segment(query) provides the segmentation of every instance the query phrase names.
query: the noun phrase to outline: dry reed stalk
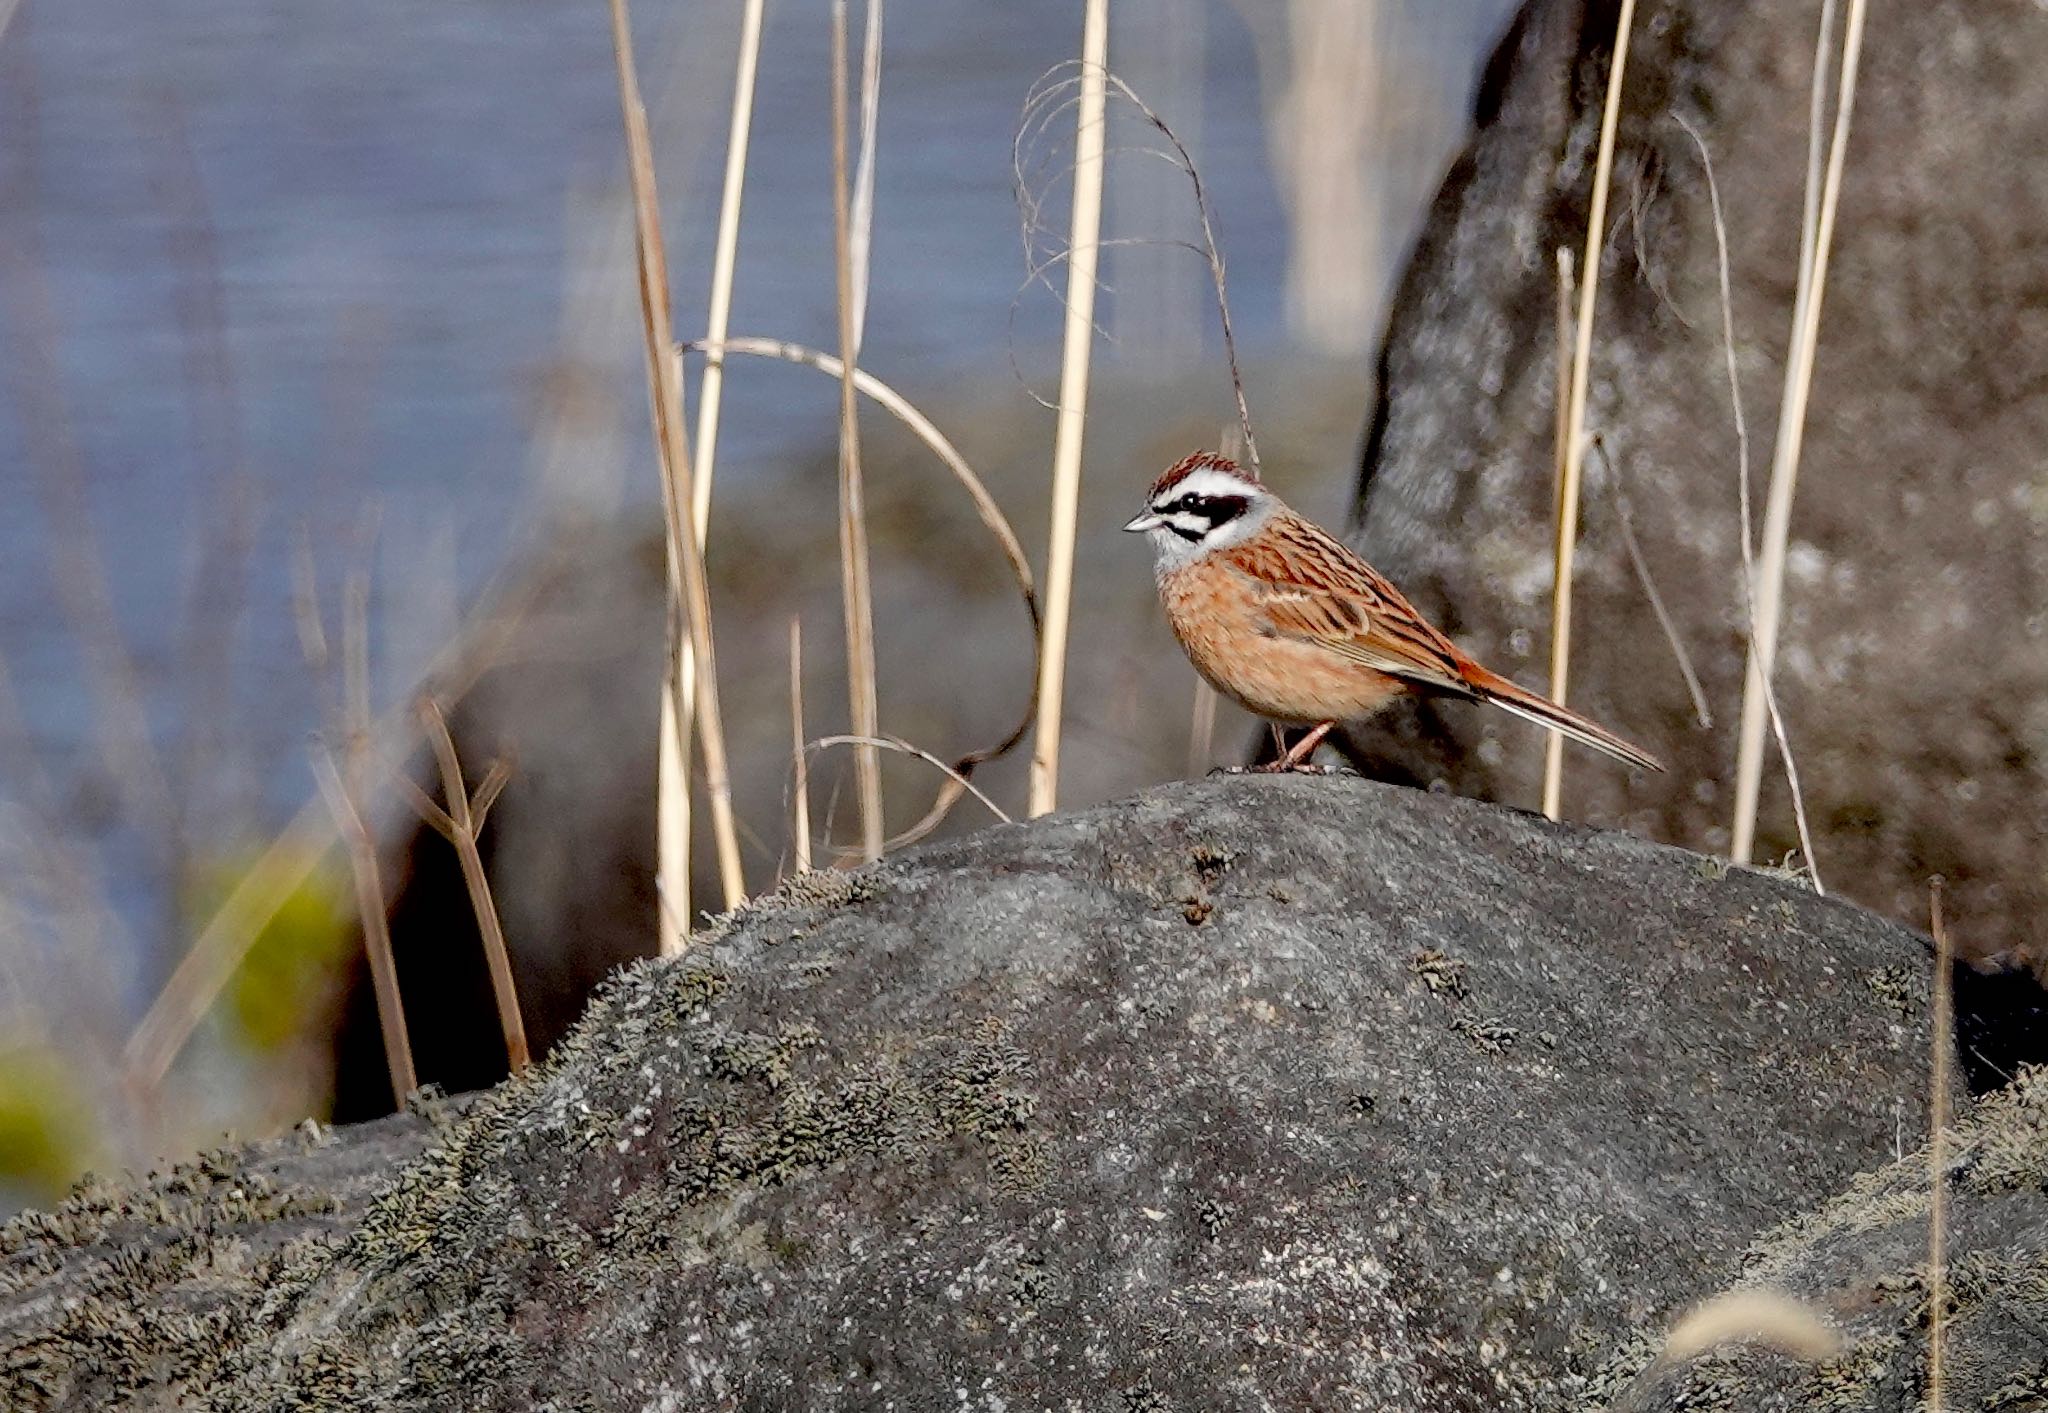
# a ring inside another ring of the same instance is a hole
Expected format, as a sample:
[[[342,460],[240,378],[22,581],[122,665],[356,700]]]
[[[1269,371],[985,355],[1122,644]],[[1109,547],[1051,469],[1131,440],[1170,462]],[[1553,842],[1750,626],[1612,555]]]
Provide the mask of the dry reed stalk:
[[[218,235],[181,102],[168,91],[149,101],[143,136],[155,159],[150,179],[162,206],[169,262],[175,271],[173,296],[195,464],[211,484],[193,498],[203,506],[194,521],[196,548],[179,648],[184,704],[177,788],[187,811],[206,808],[199,792],[224,780],[233,712],[236,641],[247,619],[248,572],[263,490],[242,444],[237,390],[227,336],[226,300]]]
[[[376,1002],[381,1034],[394,1101],[400,1105],[418,1086],[395,966],[375,837],[364,818],[361,805],[369,748],[368,572],[352,573],[344,587],[342,613],[343,708],[341,762],[337,764],[331,752],[315,752],[313,763],[317,779],[348,853]]]
[[[832,139],[834,228],[841,377],[839,444],[839,530],[850,715],[854,735],[863,739],[855,748],[855,769],[862,856],[869,863],[881,857],[885,844],[879,754],[870,742],[879,732],[871,578],[858,434],[856,372],[857,352],[853,305],[855,278],[851,252],[847,176],[847,0],[832,0]]]
[[[1752,857],[1761,780],[1763,739],[1766,711],[1764,683],[1772,675],[1780,621],[1790,512],[1796,483],[1828,262],[1852,115],[1867,0],[1851,0],[1844,32],[1838,98],[1824,181],[1816,208],[1813,183],[1825,87],[1825,45],[1831,30],[1833,0],[1823,12],[1821,46],[1817,51],[1809,132],[1809,177],[1807,207],[1802,224],[1802,262],[1766,512],[1756,597],[1755,625],[1748,657],[1738,746],[1736,811],[1731,829],[1731,858],[1742,864]]]
[[[455,848],[478,926],[512,1074],[523,1071],[530,1062],[530,1052],[504,937],[477,842],[490,809],[510,777],[510,768],[504,760],[495,760],[473,796],[467,788],[452,735],[441,707],[429,696],[419,703],[418,713],[438,766],[446,806],[438,805],[402,771],[395,776],[416,813]]]
[[[661,771],[662,812],[673,811],[675,794],[686,785],[687,742],[680,737],[680,642],[686,627],[698,666],[693,695],[725,906],[736,907],[745,896],[718,693],[708,585],[696,537],[684,523],[695,505],[670,307],[651,140],[636,77],[626,0],[610,0],[613,42],[629,162],[646,365],[654,433],[661,466],[670,587],[670,623],[662,718],[664,749],[674,751],[673,766]],[[688,940],[688,860],[674,857],[673,825],[660,829],[660,949],[665,956],[679,952]]]
[[[1608,456],[1603,438],[1596,433],[1591,440],[1591,447],[1600,457],[1614,487],[1616,517],[1628,559],[1678,666],[1693,707],[1695,718],[1703,730],[1712,728],[1713,721],[1707,696],[1677,627],[1654,580],[1651,569],[1634,532],[1632,508],[1621,474]]]
[[[1571,440],[1570,412],[1570,374],[1573,340],[1572,304],[1575,292],[1573,258],[1568,248],[1561,246],[1556,249],[1555,364],[1553,450],[1553,515],[1562,518]],[[1563,737],[1546,732],[1544,744],[1545,759],[1542,809],[1555,818],[1549,803],[1549,782],[1554,778],[1561,781]]]
[[[894,416],[938,457],[973,500],[979,518],[995,537],[1014,577],[1030,621],[1034,655],[1042,651],[1040,610],[1032,574],[1021,544],[1010,524],[980,478],[944,434],[906,398],[865,369],[854,368],[854,383],[859,391]],[[815,369],[835,379],[843,379],[845,365],[833,355],[784,341],[742,336],[724,341],[723,352],[772,358]],[[965,778],[981,765],[1008,754],[1027,735],[1034,720],[1035,698],[1030,698],[1016,726],[997,744],[964,754],[953,762],[952,771]],[[918,840],[933,831],[965,792],[949,779],[921,820],[883,842],[884,852]],[[702,346],[694,342],[682,346],[687,351]]]
[[[306,804],[244,874],[210,918],[134,1030],[123,1051],[123,1065],[131,1087],[142,1093],[154,1088],[269,921],[286,905],[328,854],[344,821],[329,811],[325,789]]]
[[[1570,655],[1572,580],[1581,481],[1585,456],[1585,419],[1590,377],[1591,343],[1613,160],[1613,155],[1635,0],[1622,0],[1604,104],[1583,259],[1566,420],[1566,449],[1558,488],[1549,695],[1562,706],[1566,701]],[[1561,813],[1562,739],[1553,734],[1546,746],[1542,812],[1553,820]]]
[[[348,854],[371,974],[386,1062],[395,1102],[402,1106],[405,1098],[418,1088],[392,951],[376,843],[343,772],[326,753],[315,751],[312,762],[320,788]],[[130,1073],[141,1077],[146,1073],[131,1066]]]
[[[875,196],[875,178],[878,155],[878,127],[884,0],[866,0],[860,96],[860,143],[854,178],[851,210],[850,259],[855,274],[853,304],[853,346],[857,352],[862,344],[870,284],[869,276]]]
[[[895,736],[864,737],[851,734],[843,734],[820,738],[808,744],[812,750],[844,745],[889,750],[921,760],[948,776],[960,789],[980,802],[1003,824],[1014,823],[1014,819],[967,778],[939,757]]]
[[[720,345],[728,332],[758,64],[764,0],[745,0],[735,71],[730,127],[707,317],[707,341]],[[695,734],[694,706],[696,661],[692,643],[680,643],[679,686],[674,698],[681,718],[671,726],[665,720],[658,769],[661,779],[660,796],[670,806],[657,828],[667,828],[658,842],[667,877],[688,870],[693,809],[682,768],[682,748]],[[691,516],[700,555],[706,550],[722,401],[724,361],[721,353],[710,354],[700,377]],[[688,901],[683,902],[680,920],[664,902],[663,934],[668,952],[687,929]]]
[[[705,542],[720,425],[724,371],[722,344],[728,334],[756,84],[764,0],[745,0],[736,66],[730,128],[706,326],[706,362],[700,378],[693,484],[693,512],[700,548]]]
[[[950,440],[908,398],[864,368],[855,367],[853,380],[858,391],[895,417],[936,455],[974,501],[978,516],[995,537],[1018,583],[1035,630],[1039,618],[1038,601],[1031,569],[1012,526],[980,478]],[[836,380],[842,378],[845,365],[834,355],[782,340],[743,336],[726,339],[721,346],[725,353],[770,358],[814,369]],[[708,341],[693,341],[682,346],[688,352],[710,347]]]
[[[323,789],[308,800],[258,857],[210,917],[130,1035],[123,1052],[124,1085],[138,1094],[156,1087],[264,929],[324,861],[337,841],[337,829]],[[426,675],[442,699],[457,700],[501,654],[502,646],[548,575],[538,572],[496,613],[478,618],[441,652]],[[373,724],[368,735],[374,755],[405,754],[417,745],[417,723],[411,711],[393,710]],[[312,646],[325,653],[324,633],[309,637]],[[301,637],[309,636],[302,616]]]
[[[1690,1308],[1668,1331],[1661,1349],[1610,1405],[1611,1413],[1632,1413],[1641,1408],[1663,1377],[1676,1367],[1730,1345],[1751,1343],[1811,1364],[1824,1362],[1840,1352],[1842,1336],[1812,1307],[1779,1290],[1755,1287],[1730,1290]]]
[[[1062,369],[1055,438],[1044,645],[1039,664],[1036,744],[1030,772],[1028,813],[1034,817],[1052,811],[1057,801],[1065,668],[1071,606],[1083,440],[1091,358],[1103,188],[1108,31],[1108,0],[1087,0],[1084,22],[1077,120]]]
[[[1755,574],[1750,483],[1750,445],[1736,356],[1727,232],[1713,163],[1703,138],[1681,115],[1676,121],[1693,142],[1703,163],[1715,236],[1724,351],[1737,444],[1737,471],[1739,534],[1745,618],[1752,642],[1756,633]],[[1825,888],[1818,871],[1801,784],[1774,687],[1768,676],[1762,682],[1768,715],[1786,772],[1800,844],[1816,893],[1825,896]]]
[[[1930,881],[1930,925],[1936,945],[1936,967],[1933,990],[1934,1009],[1931,1066],[1933,1090],[1930,1100],[1930,1142],[1928,1152],[1928,1174],[1930,1190],[1928,1284],[1929,1296],[1928,1413],[1944,1413],[1944,1347],[1947,1297],[1946,1224],[1947,1196],[1947,1131],[1949,1127],[1953,1014],[1952,986],[1953,946],[1942,913],[1943,880],[1938,876]]]
[[[1188,763],[1188,774],[1193,777],[1203,774],[1208,768],[1213,756],[1213,745],[1218,706],[1218,695],[1205,680],[1197,677],[1194,688]]]
[[[808,761],[805,745],[805,718],[802,689],[802,641],[800,616],[792,613],[789,626],[789,685],[794,777],[792,807],[792,833],[797,873],[809,872],[812,867]]]
[[[691,870],[692,813],[687,765],[696,714],[685,703],[682,680],[682,644],[671,621],[668,633],[671,672],[664,674],[657,725],[657,855],[656,859],[657,955],[678,956],[687,946],[693,908]]]
[[[178,875],[183,817],[150,728],[146,693],[119,619],[90,504],[90,466],[65,389],[59,326],[47,274],[48,265],[33,212],[37,202],[36,146],[41,117],[33,66],[19,45],[7,49],[7,127],[20,138],[5,151],[6,167],[0,174],[15,214],[0,230],[0,295],[14,333],[0,371],[24,439],[23,455],[49,528],[44,537],[54,593],[91,681],[91,701],[104,759],[129,816],[147,837],[166,878]],[[0,29],[13,17],[12,7],[0,11]]]

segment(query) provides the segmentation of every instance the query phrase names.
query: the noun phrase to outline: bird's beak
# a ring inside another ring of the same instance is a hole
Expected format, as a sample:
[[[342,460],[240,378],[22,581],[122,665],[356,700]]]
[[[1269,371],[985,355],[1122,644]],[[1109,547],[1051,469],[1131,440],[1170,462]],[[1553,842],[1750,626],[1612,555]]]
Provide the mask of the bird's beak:
[[[1122,527],[1125,532],[1139,533],[1151,530],[1164,523],[1160,517],[1147,510],[1134,517]]]

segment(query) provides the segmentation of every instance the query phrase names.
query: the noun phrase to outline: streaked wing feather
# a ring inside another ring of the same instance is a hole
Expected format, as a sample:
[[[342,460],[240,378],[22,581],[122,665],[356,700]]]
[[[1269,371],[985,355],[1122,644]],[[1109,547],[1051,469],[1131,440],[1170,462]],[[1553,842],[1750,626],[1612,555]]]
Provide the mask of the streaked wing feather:
[[[1428,624],[1396,588],[1362,559],[1313,524],[1287,513],[1273,522],[1272,533],[1223,551],[1232,568],[1250,580],[1259,607],[1275,635],[1312,644],[1364,667],[1442,690],[1466,692],[1459,669],[1462,656],[1449,639]]]

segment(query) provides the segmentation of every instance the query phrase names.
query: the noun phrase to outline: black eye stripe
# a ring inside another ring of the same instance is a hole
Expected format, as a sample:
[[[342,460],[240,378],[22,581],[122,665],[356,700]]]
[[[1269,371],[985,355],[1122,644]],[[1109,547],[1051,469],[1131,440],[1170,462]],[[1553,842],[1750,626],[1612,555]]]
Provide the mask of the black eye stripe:
[[[1245,512],[1249,504],[1248,498],[1234,495],[1208,495],[1189,492],[1156,509],[1155,514],[1192,514],[1208,519],[1213,525],[1220,524]]]

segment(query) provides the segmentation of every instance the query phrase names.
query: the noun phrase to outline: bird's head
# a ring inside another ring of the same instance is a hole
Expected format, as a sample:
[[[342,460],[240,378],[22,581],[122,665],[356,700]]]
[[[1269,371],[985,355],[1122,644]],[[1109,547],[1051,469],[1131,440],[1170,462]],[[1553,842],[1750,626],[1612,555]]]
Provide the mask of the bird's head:
[[[1276,502],[1255,473],[1220,455],[1203,451],[1185,458],[1162,474],[1149,489],[1144,509],[1123,527],[1127,532],[1148,534],[1162,569],[1179,566],[1211,551],[1240,541],[1262,524]]]

